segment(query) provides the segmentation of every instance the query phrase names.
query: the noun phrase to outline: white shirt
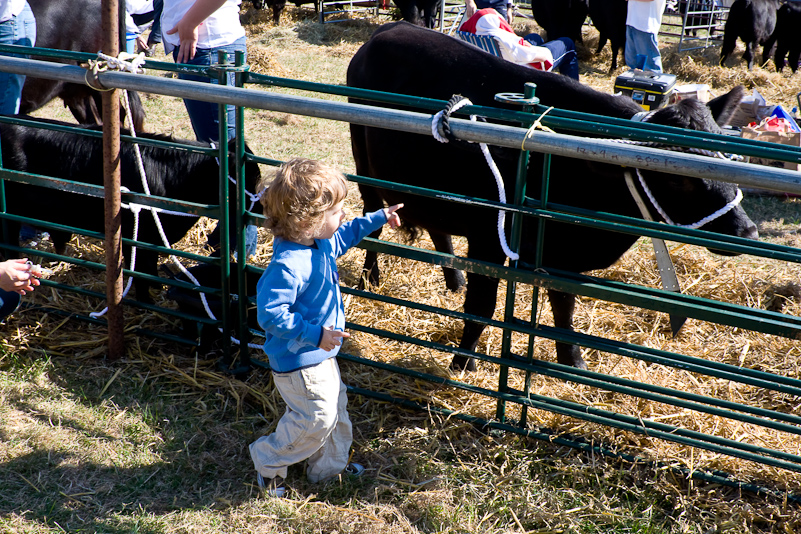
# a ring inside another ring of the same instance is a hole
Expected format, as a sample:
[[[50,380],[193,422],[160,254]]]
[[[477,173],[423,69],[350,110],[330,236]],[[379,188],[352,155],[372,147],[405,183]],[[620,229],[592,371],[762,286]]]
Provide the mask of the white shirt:
[[[0,22],[4,22],[18,15],[24,8],[26,4],[26,0],[0,0]]]
[[[197,48],[208,49],[228,45],[240,38],[245,36],[245,31],[239,20],[239,7],[242,0],[227,0],[224,4],[204,21],[198,28],[198,37]],[[165,32],[172,30],[194,4],[196,0],[164,0],[164,6],[161,21],[162,34],[165,47],[169,46],[170,51],[181,44],[177,32],[171,35]]]
[[[126,26],[126,33],[133,34],[140,34],[148,27],[153,23],[149,22],[141,27],[137,26],[133,18],[131,15],[145,14],[154,11],[153,0],[126,0],[125,6],[126,10],[125,20]]]
[[[665,10],[666,0],[656,0],[648,1],[628,0],[628,4],[626,25],[647,33],[658,34],[661,24],[662,16]]]

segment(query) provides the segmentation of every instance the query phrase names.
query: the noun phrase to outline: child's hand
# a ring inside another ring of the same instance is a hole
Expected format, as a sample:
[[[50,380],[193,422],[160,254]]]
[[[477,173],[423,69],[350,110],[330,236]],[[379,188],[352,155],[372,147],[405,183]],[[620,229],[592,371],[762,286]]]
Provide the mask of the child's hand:
[[[351,337],[349,333],[332,329],[328,327],[323,327],[323,332],[319,347],[320,348],[326,351],[331,351],[342,344],[342,339]]]
[[[389,207],[384,209],[387,220],[387,224],[393,229],[397,228],[401,225],[401,221],[399,216],[395,212],[405,205],[401,203]]]

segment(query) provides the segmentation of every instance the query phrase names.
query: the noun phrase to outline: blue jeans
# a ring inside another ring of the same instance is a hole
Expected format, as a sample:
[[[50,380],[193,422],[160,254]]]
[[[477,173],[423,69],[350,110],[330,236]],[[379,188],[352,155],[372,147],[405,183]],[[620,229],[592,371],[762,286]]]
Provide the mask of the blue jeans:
[[[559,73],[577,80],[579,79],[579,66],[574,43],[570,38],[564,37],[552,40],[544,43],[542,37],[535,33],[524,36],[526,41],[535,46],[541,46],[547,48],[551,53],[554,59],[554,69],[558,69]]]
[[[203,142],[219,142],[219,127],[218,104],[210,102],[184,99],[185,106],[191,121],[197,140]],[[209,66],[217,63],[219,50],[229,52],[229,59],[233,61],[234,51],[246,51],[246,38],[242,37],[232,44],[212,49],[196,49],[195,57],[186,63],[190,65]],[[228,141],[235,136],[235,106],[226,106],[228,134]],[[178,79],[212,83],[219,83],[216,79],[180,73]],[[233,86],[235,81],[235,73],[229,73],[228,83]],[[180,48],[176,47],[173,51],[173,59],[177,58]]]
[[[632,69],[650,70],[659,73],[663,72],[661,58],[658,46],[656,35],[638,30],[630,26],[626,26],[626,40],[624,56],[626,65]]]
[[[27,3],[22,12],[17,16],[0,23],[0,44],[7,44],[25,46],[34,46],[36,38],[36,25],[33,13]],[[19,112],[22,88],[25,80],[25,76],[3,72],[0,72],[0,114],[11,115]],[[23,57],[15,54],[4,54],[13,57]]]
[[[161,16],[163,9],[163,0],[154,0],[153,4],[154,8],[154,17],[152,27],[151,25],[148,41],[148,45],[150,45],[162,42],[161,25]]]
[[[219,143],[219,128],[218,105],[215,103],[184,99],[185,105],[198,141]],[[246,51],[246,38],[244,37],[229,45],[212,49],[196,49],[195,57],[187,64],[207,66],[217,63],[218,57],[217,51],[222,50],[229,53],[229,59],[233,60],[233,54],[237,51]],[[249,225],[245,227],[246,239],[246,253],[248,257],[255,253],[258,238],[256,226]],[[228,140],[235,138],[235,106],[226,106]],[[215,83],[219,81],[199,76],[179,74],[179,79]],[[219,235],[216,229],[209,238],[209,245],[213,247],[219,243]],[[228,83],[233,86],[235,82],[235,74],[231,73],[228,79]],[[172,51],[174,60],[179,52],[179,46]]]
[[[20,302],[20,297],[19,293],[7,291],[0,289],[0,321],[16,310]]]

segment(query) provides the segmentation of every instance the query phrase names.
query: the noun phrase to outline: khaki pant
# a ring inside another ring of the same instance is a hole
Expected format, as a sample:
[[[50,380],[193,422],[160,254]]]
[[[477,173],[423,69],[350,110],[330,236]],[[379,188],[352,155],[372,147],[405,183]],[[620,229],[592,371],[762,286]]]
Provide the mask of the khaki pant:
[[[250,451],[256,470],[266,479],[278,476],[286,478],[288,466],[308,459],[307,478],[312,482],[317,482],[338,474],[346,467],[352,442],[352,426],[347,413],[346,387],[342,381],[336,358],[331,358],[315,366],[287,373],[273,372],[274,383],[286,404],[286,410],[273,433],[258,439],[250,445]]]

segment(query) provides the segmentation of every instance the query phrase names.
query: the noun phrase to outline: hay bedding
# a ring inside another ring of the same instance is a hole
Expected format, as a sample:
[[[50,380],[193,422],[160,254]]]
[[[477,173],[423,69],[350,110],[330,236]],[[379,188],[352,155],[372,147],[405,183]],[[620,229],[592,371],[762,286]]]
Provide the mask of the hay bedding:
[[[799,378],[799,343],[790,340],[689,320],[676,340],[671,338],[668,318],[664,314],[581,298],[576,305],[575,328],[581,332]],[[773,304],[794,315],[801,313],[801,302],[793,284],[801,278],[801,267],[755,258],[719,258],[695,247],[675,246],[672,255],[685,293],[755,307]],[[176,321],[163,315],[127,309],[127,362],[146,366],[152,372],[198,388],[215,388],[227,392],[237,405],[254,404],[273,422],[283,410],[266,373],[255,373],[244,381],[214,371],[214,358],[188,354],[187,348],[129,334],[136,326],[168,331],[178,328]],[[529,423],[608,444],[644,457],[692,469],[723,469],[746,481],[767,481],[796,492],[801,491],[801,475],[575,420],[540,410],[529,410]],[[801,440],[792,436],[558,380],[534,376],[531,388],[533,393],[569,400],[801,455]],[[745,386],[596,351],[585,351],[591,369],[621,377],[799,414],[799,400]],[[24,350],[72,358],[92,358],[105,355],[105,329],[39,311],[35,308],[12,316],[4,327],[4,344]],[[668,44],[663,51],[666,70],[677,74],[681,81],[709,83],[717,95],[737,84],[756,87],[771,101],[791,108],[795,93],[785,75],[757,68],[750,74],[741,65],[727,70],[716,66],[717,49],[680,56]],[[496,405],[481,396],[359,366],[345,365],[346,379],[350,384],[491,419]],[[343,348],[346,352],[441,376],[454,377],[484,388],[497,389],[497,368],[481,362],[475,374],[454,376],[448,367],[450,355],[356,332]],[[346,296],[348,320],[440,343],[457,344],[461,330],[460,321]],[[464,296],[447,291],[439,269],[412,261],[381,256],[383,282],[376,292],[455,310],[460,309]],[[649,243],[643,239],[611,269],[592,274],[653,287],[660,286]],[[615,76],[607,73],[610,55],[608,46],[597,58],[587,54],[596,47],[597,36],[591,29],[582,48],[583,82],[608,92]],[[31,303],[71,312],[96,310],[103,304],[74,293],[42,288],[29,297]],[[103,292],[103,278],[96,273],[66,264],[53,265],[57,281]],[[356,286],[363,261],[363,250],[353,250],[341,262],[343,285]],[[70,246],[75,256],[102,263],[104,255],[99,243],[87,238],[74,238]],[[178,247],[201,252],[210,225],[203,219]],[[797,234],[781,222],[774,231],[768,215],[760,223],[775,241],[798,244]],[[255,46],[248,54],[261,72],[280,75],[286,72]],[[501,333],[489,327],[482,337],[478,350],[496,356],[500,353]],[[362,403],[354,420],[380,420],[385,407],[372,403]],[[516,303],[516,316],[529,317],[533,291],[521,286]],[[261,243],[254,261],[263,267],[270,260],[270,235],[260,229]],[[551,362],[555,358],[552,342],[535,340],[534,356]],[[342,31],[341,41],[365,39],[351,27],[328,28],[328,33]],[[537,318],[545,324],[553,324],[546,298],[541,295]],[[522,390],[525,376],[513,371],[509,384]],[[525,354],[526,339],[515,335],[513,351]],[[348,198],[353,214],[362,211],[357,193]],[[502,284],[495,318],[502,316],[505,292]],[[172,307],[161,292],[155,295],[158,305]],[[466,242],[456,239],[457,254],[465,255]],[[399,236],[385,229],[384,239],[400,241]],[[259,32],[258,21],[249,27],[251,38]],[[515,418],[520,410],[510,404],[509,417]],[[433,248],[425,237],[416,245]]]

